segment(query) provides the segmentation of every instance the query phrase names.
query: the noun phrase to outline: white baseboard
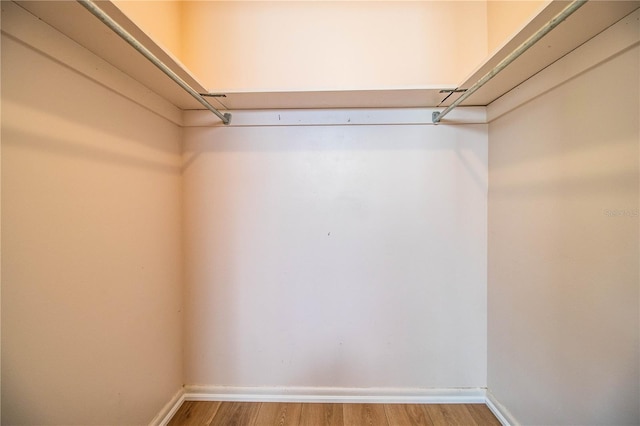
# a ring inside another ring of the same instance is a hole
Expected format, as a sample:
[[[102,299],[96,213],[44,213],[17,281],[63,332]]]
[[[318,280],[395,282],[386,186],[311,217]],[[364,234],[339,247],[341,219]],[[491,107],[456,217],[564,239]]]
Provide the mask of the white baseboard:
[[[190,401],[234,401],[257,402],[291,402],[324,403],[332,402],[339,403],[423,403],[486,403],[486,392],[485,388],[356,388],[308,387],[238,387],[185,385],[184,399]]]
[[[176,412],[179,408],[185,399],[185,391],[182,387],[172,398],[161,410],[156,416],[149,424],[149,426],[166,426]]]
[[[511,414],[495,397],[488,389],[486,392],[486,404],[488,407],[498,419],[503,426],[518,426],[519,424]]]
[[[503,426],[518,426],[518,423],[508,410],[485,388],[343,388],[321,387],[239,387],[188,385],[178,391],[154,419],[150,422],[149,426],[166,426],[184,401],[231,401],[254,402],[291,402],[314,403],[386,403],[441,404],[472,403],[485,403],[497,418]]]

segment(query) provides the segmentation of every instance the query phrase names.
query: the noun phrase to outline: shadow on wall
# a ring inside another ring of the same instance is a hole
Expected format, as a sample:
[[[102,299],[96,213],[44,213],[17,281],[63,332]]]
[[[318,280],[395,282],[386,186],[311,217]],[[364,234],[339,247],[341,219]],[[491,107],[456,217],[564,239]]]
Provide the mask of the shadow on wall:
[[[172,135],[177,143],[181,134],[177,126],[147,108],[136,100],[128,97],[62,62],[58,59],[3,32],[2,37],[2,101],[13,104],[13,108],[25,110],[10,122],[21,123],[20,117],[38,118],[22,127],[33,130],[33,123],[37,121],[39,130],[48,137],[61,131],[59,127],[72,127],[80,135],[93,134],[86,142],[99,137],[95,135],[108,135],[117,140],[139,144],[153,152],[177,155],[175,146],[150,138],[148,129],[142,122],[154,127],[166,126],[167,136]],[[25,61],[29,61],[30,67],[18,66]],[[159,120],[149,121],[149,112]],[[6,125],[7,118],[3,116],[3,126]],[[69,122],[69,117],[73,117],[73,121]]]
[[[2,126],[2,145],[11,145],[20,149],[26,149],[49,153],[57,156],[82,160],[98,164],[102,163],[113,166],[123,166],[177,176],[181,173],[180,167],[176,164],[176,158],[165,161],[150,161],[147,156],[109,150],[109,145],[103,142],[93,147],[79,140],[56,138],[22,128],[14,128],[10,124]]]

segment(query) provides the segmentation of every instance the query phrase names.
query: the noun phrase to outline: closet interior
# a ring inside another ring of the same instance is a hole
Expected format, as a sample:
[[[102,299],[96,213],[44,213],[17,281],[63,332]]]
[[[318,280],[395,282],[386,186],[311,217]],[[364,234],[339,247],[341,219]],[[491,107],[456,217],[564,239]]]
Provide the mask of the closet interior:
[[[1,1],[1,412],[1,424],[165,425],[184,400],[415,403],[486,403],[503,424],[638,424],[640,420],[640,1],[631,1],[249,1]],[[573,3],[576,10],[476,91],[476,84]]]

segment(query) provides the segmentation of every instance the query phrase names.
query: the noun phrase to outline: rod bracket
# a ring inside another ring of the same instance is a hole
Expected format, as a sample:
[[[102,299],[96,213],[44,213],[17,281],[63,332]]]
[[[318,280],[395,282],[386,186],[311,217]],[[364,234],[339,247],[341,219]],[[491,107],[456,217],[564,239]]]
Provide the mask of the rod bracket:
[[[220,93],[198,93],[202,96],[207,97],[226,98],[227,97],[226,94]]]
[[[229,125],[231,121],[232,115],[229,113],[224,113],[223,116],[224,117],[223,122],[224,125]]]
[[[434,111],[432,114],[432,121],[434,124],[438,124],[440,121],[439,117],[441,113],[437,111]]]

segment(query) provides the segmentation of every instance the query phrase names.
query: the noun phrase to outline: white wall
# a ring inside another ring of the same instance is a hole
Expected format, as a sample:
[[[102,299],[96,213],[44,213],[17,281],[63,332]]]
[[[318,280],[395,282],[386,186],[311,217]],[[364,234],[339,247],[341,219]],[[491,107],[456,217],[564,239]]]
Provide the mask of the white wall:
[[[1,348],[2,322],[2,303],[1,299],[2,279],[2,246],[0,242],[0,366],[2,365],[2,352]],[[1,215],[1,199],[2,186],[1,182],[2,174],[1,165],[2,167],[1,154],[2,149],[1,138],[1,127],[0,127],[0,217]],[[1,415],[2,406],[1,402],[2,396],[2,389],[1,370],[0,372],[0,425],[2,422],[2,413]],[[0,121],[2,116],[2,102],[0,97]],[[2,15],[2,8],[0,8],[0,27],[1,29]],[[0,72],[2,68],[2,56],[0,53]],[[2,80],[0,77],[0,95],[2,92]],[[0,218],[0,240],[1,242],[1,226],[2,222]],[[0,122],[0,126],[1,126],[1,121]]]
[[[531,87],[544,88],[527,102],[490,123],[489,129],[489,181],[488,388],[520,424],[640,424],[639,323],[639,182],[640,107],[638,27],[637,16],[618,25],[615,33],[600,35],[517,90],[514,97],[531,92]],[[635,48],[621,47],[616,55],[600,63],[602,52],[614,52],[626,32],[636,40]],[[567,76],[575,65],[586,68],[558,87],[548,86],[557,76]]]
[[[260,91],[385,89],[441,86],[454,87],[487,56],[487,37],[486,6],[484,1],[442,1],[316,2],[300,1],[286,2],[264,1],[185,1],[182,5],[182,61],[213,91]]]
[[[98,82],[99,77],[85,77],[72,64],[58,59],[71,57],[97,72],[118,73],[99,61],[85,62],[88,52],[7,1],[2,4],[15,13],[3,13],[3,29],[18,28],[28,39],[21,40],[2,32],[2,424],[43,424],[122,425],[147,424],[182,386],[182,321],[180,197],[180,128]],[[45,45],[54,47],[48,50],[36,50]],[[40,40],[34,48],[31,41]]]
[[[182,0],[163,0],[159,1],[151,0],[137,1],[125,0],[113,0],[117,7],[121,10],[157,43],[172,54],[179,58],[181,55],[182,33]]]
[[[531,20],[539,11],[551,1],[549,0],[533,0],[529,1],[525,0],[516,1],[510,0],[486,0],[487,13],[487,17],[488,52],[490,53],[495,51],[512,38],[512,36]]]
[[[280,111],[270,113],[274,120],[257,127],[188,127],[184,134],[184,200],[186,272],[186,383],[200,385],[418,388],[481,387],[486,386],[486,125],[441,126],[423,125],[307,125],[319,117],[332,116],[335,123],[348,123],[353,114],[366,117],[366,111],[339,110],[310,112]],[[410,111],[391,112],[392,119],[401,119]],[[233,122],[251,124],[236,112]],[[281,121],[301,126],[277,124]]]

